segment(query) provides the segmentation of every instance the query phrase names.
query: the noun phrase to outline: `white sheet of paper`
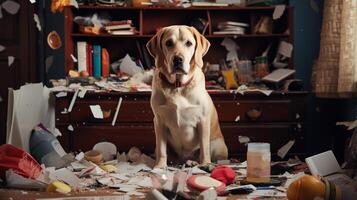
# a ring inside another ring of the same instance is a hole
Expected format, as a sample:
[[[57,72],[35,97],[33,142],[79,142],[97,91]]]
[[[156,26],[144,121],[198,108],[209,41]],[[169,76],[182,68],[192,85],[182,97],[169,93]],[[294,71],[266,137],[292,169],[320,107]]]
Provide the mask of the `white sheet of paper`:
[[[292,54],[293,49],[293,45],[287,42],[283,41],[281,41],[279,45],[278,53],[279,53],[284,56],[287,57],[289,57],[290,58]]]
[[[12,170],[7,170],[6,173],[6,178],[7,186],[11,188],[15,188],[28,189],[32,190],[35,189],[44,189],[47,187],[46,184],[43,183],[38,181],[26,178],[20,175],[19,175]]]
[[[76,188],[80,188],[81,186],[81,180],[72,172],[66,168],[62,168],[55,171],[54,174],[56,177],[56,178],[65,182],[71,186],[71,187]]]
[[[82,160],[84,158],[84,154],[85,153],[81,152],[75,156],[75,159],[78,161]]]
[[[234,121],[236,122],[240,121],[240,115],[238,115],[235,119]]]
[[[5,46],[1,45],[0,46],[0,52],[4,51],[6,49]]]
[[[284,158],[289,151],[291,149],[295,142],[295,140],[290,140],[289,142],[284,145],[278,150],[277,154],[280,158]]]
[[[68,110],[68,112],[71,112],[75,103],[77,97],[79,92],[79,89],[77,89],[74,94],[70,103]]]
[[[39,17],[35,12],[34,15],[34,20],[36,24],[37,29],[39,30],[37,31],[41,31],[42,29],[41,23]]]
[[[31,4],[32,2],[32,4],[36,3],[36,0],[29,0]]]
[[[294,71],[296,70],[288,69],[277,69],[275,70],[266,76],[262,78],[262,80],[274,82],[278,82],[291,75],[296,72]]]
[[[55,128],[54,132],[52,133],[55,137],[62,136],[62,133],[58,130],[60,129]]]
[[[45,61],[46,72],[48,72],[48,71],[52,65],[54,61],[54,56],[50,55],[52,56],[48,56]]]
[[[117,108],[116,106],[116,111],[113,118],[112,122],[112,126],[114,126],[116,122],[119,111],[122,103],[122,99],[123,100],[121,96],[118,101]]]
[[[103,113],[101,108],[100,105],[90,105],[90,108],[92,113],[94,117],[94,118],[99,119],[103,119]]]
[[[120,65],[120,71],[124,72],[132,76],[135,74],[142,72],[143,72],[142,68],[138,67],[134,61],[133,62],[129,54],[126,54],[122,61]]]
[[[280,18],[283,14],[285,10],[286,6],[284,5],[276,5],[273,13],[273,19],[275,20]]]
[[[67,96],[67,92],[60,92],[55,95],[57,98],[66,97]]]
[[[52,145],[54,149],[60,157],[62,157],[67,154],[64,150],[60,143],[58,141],[54,141],[53,143],[52,141]]]
[[[18,12],[20,8],[20,4],[12,0],[8,0],[6,1],[1,5],[3,9],[7,11],[9,13],[13,15],[17,13]]]
[[[126,176],[119,173],[110,173],[109,176],[120,180],[127,181],[130,179],[130,178]]]
[[[8,56],[8,64],[9,68],[14,62],[15,60],[15,57],[13,56]]]

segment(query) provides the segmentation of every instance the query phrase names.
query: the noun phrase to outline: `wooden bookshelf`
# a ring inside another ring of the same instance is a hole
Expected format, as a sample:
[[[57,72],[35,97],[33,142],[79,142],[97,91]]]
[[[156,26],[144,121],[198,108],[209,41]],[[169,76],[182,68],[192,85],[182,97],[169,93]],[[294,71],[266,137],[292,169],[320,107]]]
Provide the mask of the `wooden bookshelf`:
[[[109,50],[111,62],[115,61],[125,56],[129,52],[131,56],[138,57],[136,42],[143,46],[153,36],[158,28],[171,25],[178,24],[190,25],[191,20],[197,18],[204,18],[208,23],[208,27],[204,35],[211,41],[211,47],[207,55],[203,60],[213,63],[218,63],[220,59],[225,59],[226,50],[220,44],[225,37],[233,38],[239,46],[244,57],[249,59],[253,59],[264,51],[271,42],[273,51],[276,50],[280,40],[284,40],[293,43],[293,7],[287,6],[286,10],[281,18],[273,22],[273,32],[270,34],[252,34],[252,28],[256,20],[259,16],[268,15],[272,16],[275,7],[191,7],[187,8],[175,7],[129,7],[81,5],[78,9],[71,7],[66,7],[64,12],[65,18],[65,67],[66,73],[71,69],[77,69],[70,55],[76,55],[75,45],[77,41],[86,41],[90,43],[99,44],[103,46]],[[132,35],[119,35],[103,34],[97,35],[80,33],[76,24],[73,23],[73,18],[78,15],[85,16],[103,12],[107,12],[114,20],[132,19],[134,26],[138,29],[138,34]],[[217,24],[222,21],[238,21],[251,24],[244,35],[216,35],[212,33],[217,30]],[[273,60],[276,54],[270,54],[268,60]],[[291,58],[289,67],[293,69],[293,58]],[[285,30],[289,30],[287,34]]]

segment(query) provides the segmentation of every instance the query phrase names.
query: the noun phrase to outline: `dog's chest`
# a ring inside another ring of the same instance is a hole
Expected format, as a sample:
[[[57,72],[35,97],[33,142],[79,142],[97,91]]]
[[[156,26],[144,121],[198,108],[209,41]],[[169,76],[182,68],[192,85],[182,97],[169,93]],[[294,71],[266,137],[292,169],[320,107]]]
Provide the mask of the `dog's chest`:
[[[164,105],[160,105],[159,109],[161,110],[160,113],[162,113],[165,121],[166,125],[173,128],[183,128],[181,129],[196,127],[198,122],[199,122],[203,114],[202,110],[203,110],[201,105],[194,104],[188,99],[184,97],[180,96],[176,96],[173,98],[168,99]]]

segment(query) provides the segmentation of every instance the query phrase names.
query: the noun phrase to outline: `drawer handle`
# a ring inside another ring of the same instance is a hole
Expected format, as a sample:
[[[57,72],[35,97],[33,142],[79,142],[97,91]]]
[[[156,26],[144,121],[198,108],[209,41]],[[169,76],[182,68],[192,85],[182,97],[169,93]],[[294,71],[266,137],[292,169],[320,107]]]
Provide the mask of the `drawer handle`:
[[[261,117],[262,113],[263,112],[258,109],[252,109],[248,111],[247,110],[246,115],[247,117],[252,120],[257,120]]]

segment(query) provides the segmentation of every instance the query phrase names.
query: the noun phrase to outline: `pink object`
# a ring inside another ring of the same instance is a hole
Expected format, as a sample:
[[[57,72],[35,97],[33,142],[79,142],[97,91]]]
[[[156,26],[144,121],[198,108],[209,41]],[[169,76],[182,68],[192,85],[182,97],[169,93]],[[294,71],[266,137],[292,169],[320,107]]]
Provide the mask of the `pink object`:
[[[215,179],[208,176],[200,175],[193,175],[187,179],[187,185],[192,189],[200,192],[206,190],[210,188],[214,188],[218,194],[223,194],[225,190],[226,186],[225,183]]]
[[[236,176],[235,172],[231,167],[222,165],[214,168],[211,173],[211,177],[220,181],[226,184],[227,185],[234,183],[235,177]]]

